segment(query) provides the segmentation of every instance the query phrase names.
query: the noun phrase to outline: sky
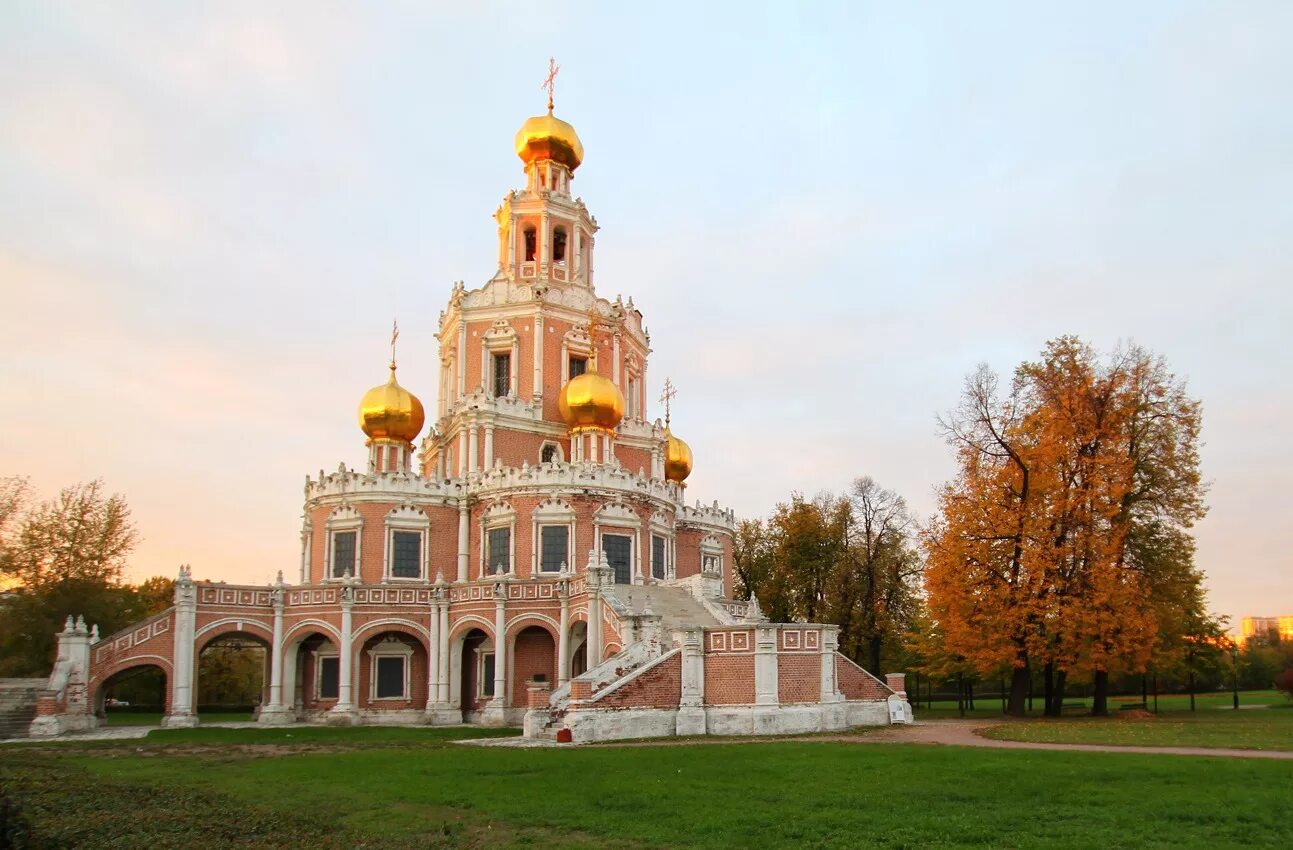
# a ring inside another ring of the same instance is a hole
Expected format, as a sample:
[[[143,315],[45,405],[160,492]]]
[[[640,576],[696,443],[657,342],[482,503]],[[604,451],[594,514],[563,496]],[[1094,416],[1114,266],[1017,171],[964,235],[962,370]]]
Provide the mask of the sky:
[[[524,118],[542,111],[548,58],[558,58],[557,114],[575,124],[587,152],[573,186],[597,218],[598,294],[633,296],[652,334],[651,396],[668,375],[679,388],[673,423],[697,457],[687,495],[760,517],[795,492],[838,491],[869,474],[928,518],[954,461],[935,424],[980,362],[1006,374],[1058,334],[1076,334],[1103,351],[1129,339],[1161,353],[1204,405],[1203,464],[1212,511],[1195,529],[1214,610],[1233,617],[1293,613],[1293,408],[1287,328],[1293,318],[1293,54],[1289,3],[780,3],[130,3],[11,0],[0,11],[0,475],[28,475],[40,495],[95,477],[128,498],[141,534],[129,576],[171,575],[185,562],[201,577],[256,584],[296,573],[304,476],[367,460],[354,412],[363,390],[384,380],[390,321],[400,320],[400,380],[434,408],[437,318],[456,279],[476,288],[495,273],[494,208],[524,178],[511,139]]]

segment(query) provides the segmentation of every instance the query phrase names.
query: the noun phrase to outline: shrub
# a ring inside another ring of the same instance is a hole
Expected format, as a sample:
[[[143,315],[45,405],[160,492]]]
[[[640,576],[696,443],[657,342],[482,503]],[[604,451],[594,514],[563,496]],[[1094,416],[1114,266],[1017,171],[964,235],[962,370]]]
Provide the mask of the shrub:
[[[1283,670],[1276,676],[1274,681],[1275,687],[1283,693],[1288,698],[1293,699],[1293,668]]]

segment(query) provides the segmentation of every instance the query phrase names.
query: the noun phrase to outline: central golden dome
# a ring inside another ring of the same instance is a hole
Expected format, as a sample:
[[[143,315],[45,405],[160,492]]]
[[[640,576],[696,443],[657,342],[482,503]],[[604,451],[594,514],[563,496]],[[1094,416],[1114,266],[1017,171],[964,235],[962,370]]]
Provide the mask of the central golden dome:
[[[395,373],[395,366],[392,362],[389,381],[385,384],[374,387],[365,393],[359,405],[359,423],[361,428],[370,439],[391,439],[412,442],[421,430],[425,420],[423,405],[418,398],[397,383]]]
[[[664,463],[665,475],[667,480],[682,484],[692,471],[693,461],[692,453],[687,443],[673,435],[671,431],[666,426],[666,446]]]
[[[622,394],[612,381],[592,371],[576,376],[564,386],[559,396],[559,410],[570,430],[597,429],[608,431],[615,429],[623,417],[625,402]]]
[[[515,136],[515,148],[518,155],[527,165],[536,160],[551,159],[563,164],[573,172],[581,164],[584,154],[583,147],[572,125],[554,116],[550,110],[546,115],[535,116],[526,120]]]

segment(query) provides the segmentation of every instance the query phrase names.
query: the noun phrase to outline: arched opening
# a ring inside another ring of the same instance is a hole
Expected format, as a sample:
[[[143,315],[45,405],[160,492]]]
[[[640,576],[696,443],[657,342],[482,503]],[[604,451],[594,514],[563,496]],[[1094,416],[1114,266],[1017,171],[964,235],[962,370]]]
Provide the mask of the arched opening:
[[[105,679],[95,689],[91,705],[94,715],[106,721],[107,725],[160,725],[162,718],[169,708],[169,692],[167,672],[159,665],[146,663],[125,668],[114,673]]]
[[[511,693],[511,704],[513,708],[526,707],[528,702],[528,683],[532,681],[555,683],[557,674],[556,665],[556,643],[551,633],[545,628],[535,625],[524,627],[514,636],[510,656],[512,660]]]
[[[552,247],[552,258],[554,263],[564,263],[566,259],[567,233],[564,227],[558,227],[553,230]]]
[[[378,711],[405,711],[425,708],[427,703],[428,659],[426,648],[418,638],[400,631],[388,630],[369,636],[358,649],[356,668],[358,672],[358,690],[355,701],[360,709]]]
[[[472,629],[463,637],[461,652],[461,699],[460,704],[464,722],[473,722],[488,702],[493,699],[495,686],[494,645],[489,636],[481,629]]]
[[[528,226],[523,230],[524,244],[524,261],[529,262],[534,261],[537,248],[537,234],[536,229],[532,226]]]
[[[571,654],[570,668],[570,674],[572,678],[587,672],[587,624],[581,621],[571,624],[569,645]]]
[[[316,631],[300,634],[291,645],[284,647],[283,701],[299,718],[325,712],[337,704],[340,688],[340,660],[336,645],[329,635]]]
[[[269,666],[268,644],[263,637],[248,631],[229,631],[221,634],[206,642],[199,651],[195,671],[195,696],[199,718],[215,721],[245,721],[258,717],[261,706],[268,702]]]

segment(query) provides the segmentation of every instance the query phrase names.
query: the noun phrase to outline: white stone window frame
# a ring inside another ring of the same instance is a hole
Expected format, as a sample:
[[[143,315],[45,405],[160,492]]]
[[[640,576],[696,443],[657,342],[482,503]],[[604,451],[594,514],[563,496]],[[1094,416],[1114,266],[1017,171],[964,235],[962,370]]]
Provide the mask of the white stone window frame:
[[[676,538],[673,527],[669,522],[667,516],[658,511],[651,518],[649,525],[649,532],[652,537],[659,536],[665,540],[665,570],[663,579],[654,579],[654,572],[650,574],[653,580],[666,581],[672,581],[676,579]],[[647,569],[650,572],[650,564]]]
[[[314,678],[314,701],[331,700],[339,699],[341,687],[340,674],[340,657],[335,645],[329,641],[322,645],[315,651]],[[337,659],[338,665],[338,694],[334,696],[323,696],[321,690],[323,661],[326,659]]]
[[[634,420],[644,421],[645,417],[643,366],[635,352],[629,351],[624,359],[626,412],[626,418]]]
[[[401,583],[429,581],[429,556],[428,547],[430,535],[430,520],[424,512],[411,505],[402,505],[391,510],[385,517],[384,549],[383,554],[383,582],[397,582]],[[393,575],[394,547],[394,535],[395,531],[416,532],[420,537],[419,560],[419,575],[415,577],[397,577]]]
[[[493,355],[505,353],[510,354],[509,373],[509,390],[502,398],[516,399],[519,393],[519,339],[515,330],[506,319],[499,319],[481,336],[481,386],[491,398],[496,398],[494,390]]]
[[[370,659],[369,668],[369,698],[370,702],[408,701],[412,699],[411,688],[411,675],[413,647],[396,638],[388,636],[366,651]],[[377,697],[378,677],[378,658],[400,657],[403,661],[403,687],[401,696]]]
[[[723,557],[723,547],[716,537],[710,535],[701,540],[699,548],[700,560],[700,570],[702,574],[706,572],[707,558],[713,558],[714,568],[711,572],[721,576],[724,568]]]
[[[603,551],[602,538],[604,532],[629,536],[633,539],[630,548],[630,584],[643,584],[641,541],[642,522],[640,517],[628,506],[618,503],[609,503],[598,510],[594,516],[594,550],[600,559]]]
[[[364,523],[363,518],[352,506],[343,504],[334,510],[329,516],[326,522],[326,545],[324,555],[324,581],[338,582],[344,580],[344,575],[334,575],[335,537],[337,533],[352,531],[356,532],[353,576],[361,576],[362,562],[363,528]]]
[[[542,570],[542,527],[564,527],[568,528],[567,537],[567,552],[565,560],[567,571],[573,571],[576,522],[576,514],[573,507],[565,501],[549,499],[539,504],[532,512],[532,575],[558,575],[558,571]]]
[[[540,447],[539,464],[543,463],[542,459],[545,448],[552,447],[555,449],[556,463],[565,463],[564,453],[564,449],[559,441],[551,440],[544,440]]]
[[[484,579],[500,575],[516,575],[516,511],[507,501],[498,501],[491,505],[483,512],[480,523],[480,531],[479,576]],[[504,573],[490,573],[489,558],[488,531],[504,527],[509,528],[509,570]]]
[[[486,682],[492,688],[496,680],[497,668],[497,658],[495,649],[492,642],[487,640],[478,647],[477,651],[476,692],[475,696],[476,700],[497,698],[497,694],[489,694],[485,692]],[[486,669],[485,660],[487,656],[494,658],[495,666],[495,676],[485,677]]]
[[[571,379],[569,365],[571,356],[581,356],[588,361],[592,361],[592,347],[587,325],[577,325],[563,335],[561,351],[561,383],[563,387]]]

